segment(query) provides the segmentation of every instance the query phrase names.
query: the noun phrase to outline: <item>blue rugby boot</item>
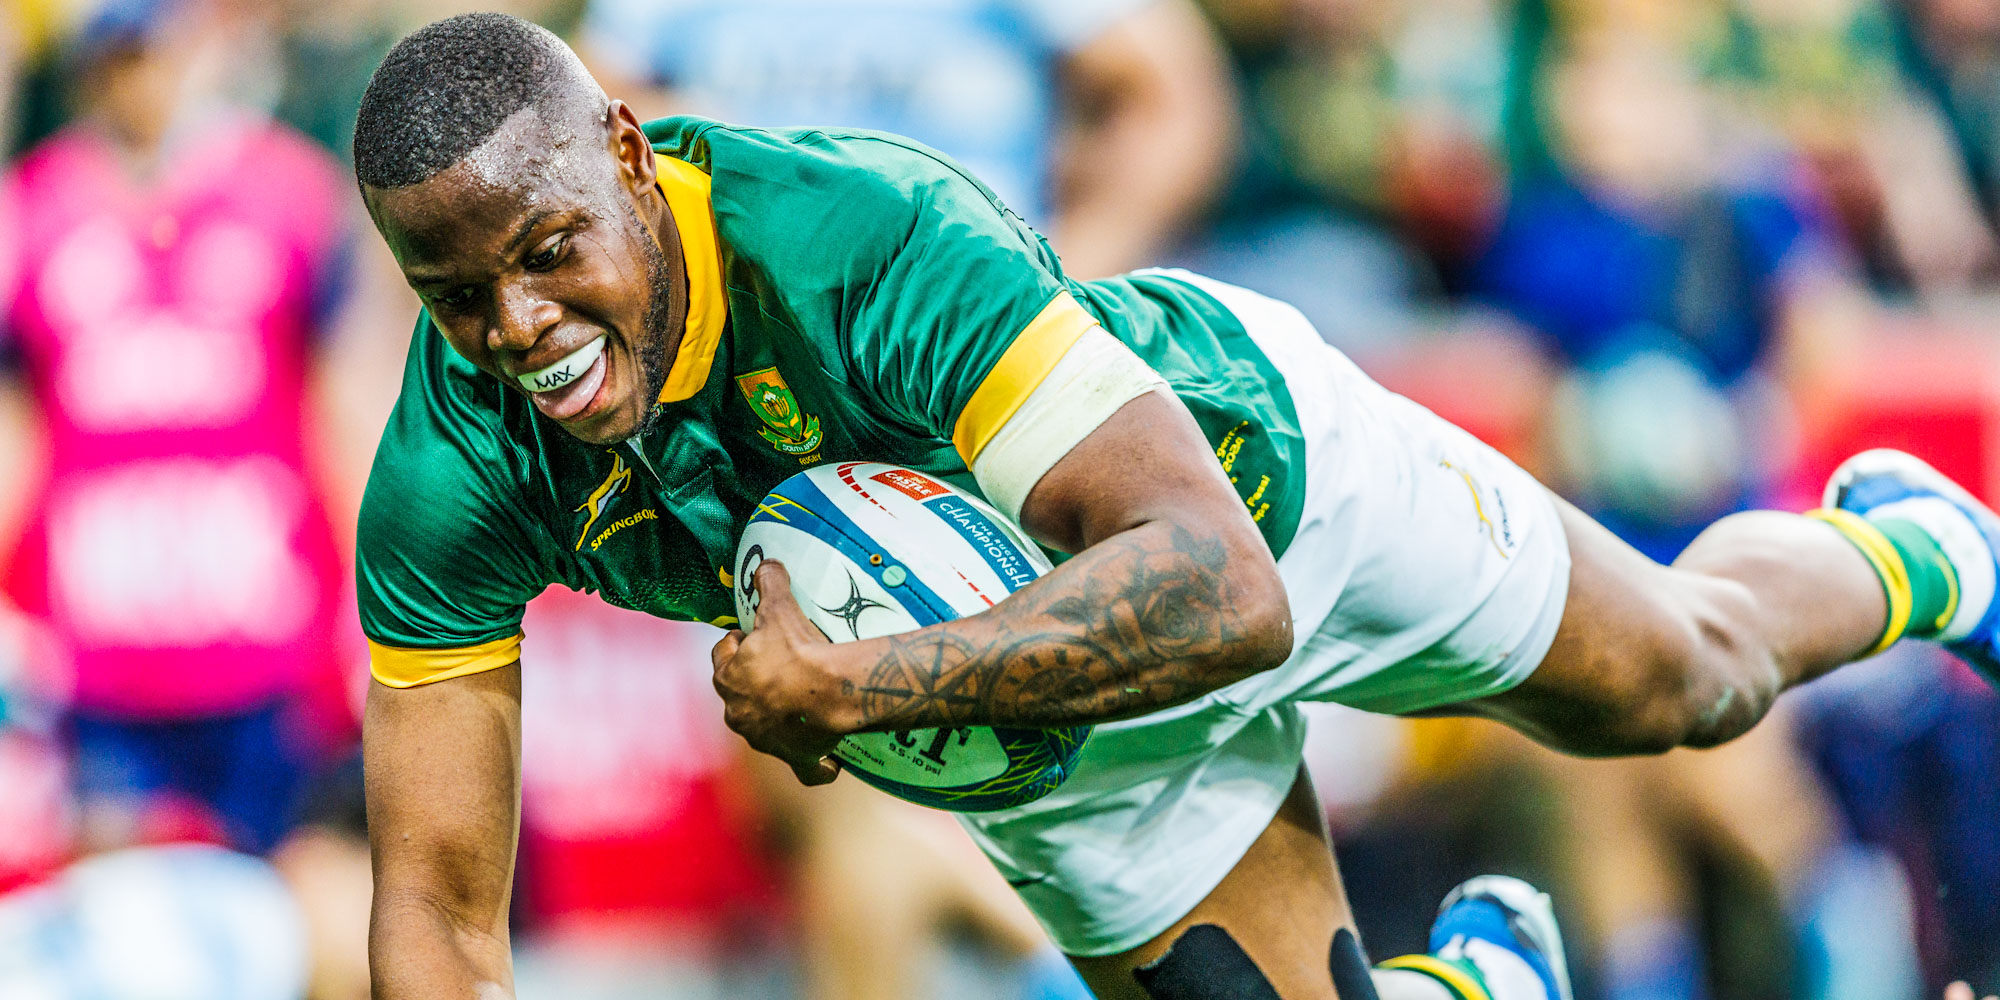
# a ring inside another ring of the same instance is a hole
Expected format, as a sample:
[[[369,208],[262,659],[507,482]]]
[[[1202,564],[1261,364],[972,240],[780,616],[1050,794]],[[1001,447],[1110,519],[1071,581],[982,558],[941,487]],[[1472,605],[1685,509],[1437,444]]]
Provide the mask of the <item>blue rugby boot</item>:
[[[1405,956],[1380,963],[1379,969],[1417,972],[1434,979],[1462,1000],[1573,1000],[1561,934],[1548,896],[1522,879],[1487,874],[1463,882],[1446,896],[1431,930],[1428,955]]]
[[[1996,578],[2000,578],[2000,517],[1952,480],[1914,456],[1897,450],[1879,449],[1859,453],[1843,462],[1826,485],[1823,510],[1812,515],[1835,525],[1874,565],[1889,597],[1890,621],[1878,648],[1884,648],[1903,635],[1939,641],[1995,684],[2000,686],[2000,601],[1994,600]],[[1841,512],[1866,522],[1872,532],[1840,517]]]

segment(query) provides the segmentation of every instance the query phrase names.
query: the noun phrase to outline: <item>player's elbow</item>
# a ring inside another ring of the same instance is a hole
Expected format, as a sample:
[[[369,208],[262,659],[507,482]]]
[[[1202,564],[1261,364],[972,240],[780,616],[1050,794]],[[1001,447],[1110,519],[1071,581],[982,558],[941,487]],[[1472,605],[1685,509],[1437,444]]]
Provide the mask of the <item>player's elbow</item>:
[[[371,966],[375,971],[375,996],[380,998],[435,997],[439,984],[430,980],[441,969],[461,969],[488,983],[505,981],[510,949],[503,909],[497,921],[474,921],[439,896],[412,888],[378,888],[373,897],[367,947]]]
[[[1244,677],[1276,667],[1291,655],[1294,643],[1292,614],[1283,582],[1275,567],[1265,560],[1266,564],[1254,572],[1237,574],[1240,578],[1231,589],[1236,593],[1236,613],[1240,620],[1233,645],[1233,667]]]
[[[373,908],[379,921],[385,918],[404,921],[432,922],[456,932],[489,925],[496,910],[504,910],[504,904],[495,899],[490,887],[464,874],[438,875],[427,877],[399,877],[386,871],[377,878]]]

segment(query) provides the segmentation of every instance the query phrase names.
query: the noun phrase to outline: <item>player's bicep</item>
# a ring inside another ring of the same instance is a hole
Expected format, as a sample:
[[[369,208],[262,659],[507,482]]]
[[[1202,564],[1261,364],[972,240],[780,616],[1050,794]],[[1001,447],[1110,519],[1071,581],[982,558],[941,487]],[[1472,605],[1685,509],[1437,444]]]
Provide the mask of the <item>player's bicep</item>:
[[[1126,346],[1092,323],[1059,351],[1038,351],[1030,337],[1018,338],[973,395],[958,422],[960,450],[990,503],[1026,525],[1030,492],[1079,445],[1105,427],[1128,403],[1158,390],[1170,409],[1180,410],[1161,377]]]
[[[401,689],[377,683],[370,686],[363,731],[368,823],[374,854],[377,900],[384,905],[420,904],[440,909],[457,926],[504,939],[519,805],[520,671],[519,662],[443,682]]]
[[[1260,538],[1187,408],[1170,392],[1161,387],[1132,398],[1056,460],[1028,491],[1019,521],[1037,540],[1073,553],[1119,533],[1151,522],[1171,522],[1250,553],[1265,551]]]

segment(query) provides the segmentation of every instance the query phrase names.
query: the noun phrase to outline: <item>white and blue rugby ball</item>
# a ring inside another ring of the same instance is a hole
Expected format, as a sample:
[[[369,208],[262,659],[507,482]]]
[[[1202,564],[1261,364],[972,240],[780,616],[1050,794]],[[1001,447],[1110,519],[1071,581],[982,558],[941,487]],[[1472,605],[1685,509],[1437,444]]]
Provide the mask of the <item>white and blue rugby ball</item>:
[[[885,464],[852,462],[820,466],[790,477],[767,495],[745,529],[738,548],[733,583],[740,627],[753,629],[756,609],[755,570],[767,558],[784,563],[802,611],[834,642],[894,635],[985,610],[1051,569],[1042,552],[995,509],[925,474]],[[1068,776],[1091,729],[1086,726],[1050,730],[976,727],[859,734],[845,738],[834,751],[844,769],[892,795],[930,807],[963,812],[991,811],[1027,803],[1048,794]]]

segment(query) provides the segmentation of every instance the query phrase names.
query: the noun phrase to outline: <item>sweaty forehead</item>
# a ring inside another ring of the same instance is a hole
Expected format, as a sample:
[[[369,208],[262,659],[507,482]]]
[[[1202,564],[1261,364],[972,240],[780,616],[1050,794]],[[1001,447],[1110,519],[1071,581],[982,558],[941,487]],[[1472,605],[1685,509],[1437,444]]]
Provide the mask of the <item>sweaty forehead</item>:
[[[407,266],[415,260],[438,263],[457,252],[483,256],[506,244],[525,221],[541,215],[591,209],[615,192],[616,164],[604,144],[546,119],[534,109],[525,109],[512,115],[489,139],[455,163],[423,182],[392,189],[367,189],[368,206],[389,245]]]

